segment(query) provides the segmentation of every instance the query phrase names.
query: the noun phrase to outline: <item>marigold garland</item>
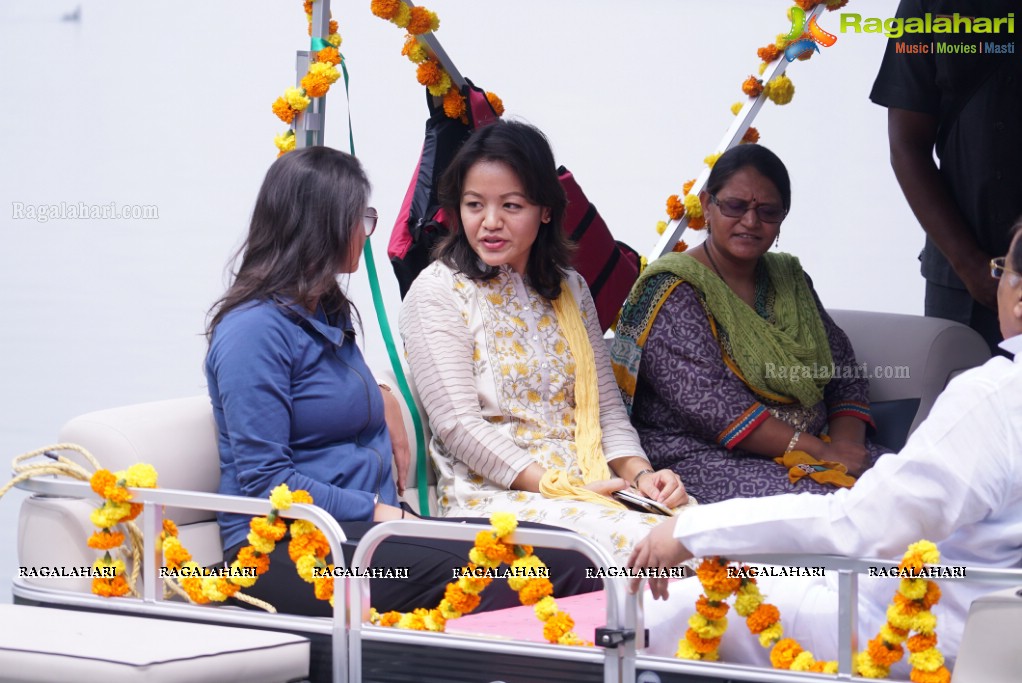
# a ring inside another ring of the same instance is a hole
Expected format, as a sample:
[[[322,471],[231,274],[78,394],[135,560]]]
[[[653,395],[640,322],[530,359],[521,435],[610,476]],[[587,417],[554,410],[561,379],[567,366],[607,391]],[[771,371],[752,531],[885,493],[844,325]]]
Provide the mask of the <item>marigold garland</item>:
[[[338,32],[338,23],[334,20],[329,20],[328,36],[324,39],[328,45],[311,55],[309,70],[301,79],[299,88],[287,88],[283,96],[277,98],[271,105],[271,110],[280,120],[289,125],[293,124],[295,117],[309,106],[311,99],[325,96],[333,83],[339,79],[341,74],[335,67],[341,64],[343,57],[338,50],[343,40]],[[293,150],[295,146],[294,130],[275,136],[275,144],[279,151],[278,156]],[[313,4],[317,0],[304,0],[303,5],[308,20],[308,32],[311,37]]]
[[[386,20],[408,31],[400,53],[417,66],[416,73],[417,81],[428,89],[429,93],[434,97],[441,98],[444,112],[447,117],[468,124],[467,109],[464,97],[455,86],[450,76],[442,66],[419,42],[417,37],[438,30],[440,21],[436,13],[422,6],[410,7],[400,0],[372,0],[370,7],[372,13],[379,18]],[[486,92],[487,99],[498,117],[503,116],[504,108],[501,99],[493,93]]]
[[[133,520],[142,512],[142,505],[129,503],[133,496],[127,487],[146,488],[155,488],[158,476],[152,465],[136,464],[124,470],[114,473],[100,468],[90,477],[90,488],[104,499],[103,503],[90,514],[90,519],[100,530],[91,535],[87,542],[90,547],[104,551],[103,556],[96,561],[93,566],[109,574],[111,567],[113,576],[99,576],[92,579],[91,589],[93,593],[106,597],[118,597],[128,594],[132,589],[125,577],[125,563],[120,559],[115,559],[110,552],[121,547],[126,536],[112,528],[119,524]]]
[[[543,633],[548,642],[565,645],[592,645],[573,632],[574,621],[569,614],[559,609],[552,595],[553,587],[546,575],[546,565],[534,555],[532,547],[507,543],[504,539],[516,529],[518,522],[513,513],[497,512],[490,516],[491,529],[479,532],[469,555],[469,564],[462,568],[460,577],[446,586],[445,595],[437,607],[430,609],[419,608],[407,613],[393,611],[380,613],[373,608],[370,612],[370,622],[378,626],[444,632],[447,620],[458,618],[476,609],[480,602],[480,594],[493,580],[488,570],[475,575],[477,569],[496,570],[503,564],[510,565],[513,575],[508,578],[508,586],[517,592],[522,605],[532,605],[537,618],[544,623]]]
[[[717,661],[720,642],[727,628],[728,598],[736,594],[735,611],[744,618],[751,633],[758,635],[761,647],[770,648],[770,660],[773,668],[828,673],[837,673],[837,662],[818,661],[793,638],[784,638],[778,608],[765,602],[754,578],[749,577],[748,566],[733,577],[728,575],[729,562],[717,556],[703,559],[696,572],[704,591],[695,604],[696,613],[688,620],[689,627],[678,646],[675,657],[692,660]],[[940,590],[935,582],[921,578],[902,578],[887,613],[888,620],[875,638],[869,641],[865,650],[856,654],[853,665],[855,674],[867,678],[887,678],[892,665],[900,661],[906,648],[910,651],[911,679],[914,683],[950,683],[950,673],[944,665],[944,657],[937,648],[936,619],[929,610],[940,600]],[[939,563],[939,552],[933,543],[924,540],[909,546],[899,566],[899,571],[917,574],[927,565]]]

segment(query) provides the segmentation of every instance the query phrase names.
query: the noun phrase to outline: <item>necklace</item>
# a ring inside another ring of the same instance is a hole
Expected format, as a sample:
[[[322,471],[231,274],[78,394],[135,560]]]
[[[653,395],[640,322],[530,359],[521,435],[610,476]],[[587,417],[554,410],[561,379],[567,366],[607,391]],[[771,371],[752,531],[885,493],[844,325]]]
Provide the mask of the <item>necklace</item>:
[[[713,269],[721,280],[727,284],[727,281],[718,267],[713,257],[708,241],[703,243],[703,247],[709,261]]]

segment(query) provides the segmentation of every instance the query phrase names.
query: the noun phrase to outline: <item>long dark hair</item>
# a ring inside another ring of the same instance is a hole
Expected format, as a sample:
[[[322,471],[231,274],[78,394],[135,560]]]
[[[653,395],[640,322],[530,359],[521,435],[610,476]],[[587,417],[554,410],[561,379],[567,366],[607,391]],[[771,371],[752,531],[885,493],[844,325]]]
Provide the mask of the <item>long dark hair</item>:
[[[247,302],[281,297],[312,310],[321,305],[328,316],[349,316],[357,313],[337,282],[337,274],[352,252],[356,231],[362,229],[362,217],[368,201],[370,184],[358,160],[350,155],[327,147],[310,147],[285,154],[271,165],[259,191],[246,240],[233,259],[241,263],[228,290],[210,309],[211,316],[207,329],[207,339],[227,313]]]
[[[715,196],[731,178],[743,168],[751,167],[773,183],[781,196],[783,207],[786,212],[790,209],[791,197],[791,187],[789,175],[785,166],[778,156],[767,148],[757,144],[742,144],[731,148],[722,154],[714,164],[706,184],[706,192]]]
[[[562,228],[566,197],[559,180],[553,154],[545,135],[533,126],[519,122],[499,120],[475,131],[463,145],[446,170],[440,182],[439,199],[454,228],[436,248],[436,258],[473,280],[487,280],[497,276],[498,269],[482,263],[468,241],[460,213],[460,205],[466,176],[473,165],[481,161],[495,161],[507,165],[519,178],[531,203],[550,209],[551,222],[542,225],[530,250],[525,274],[531,286],[541,295],[549,299],[558,298],[565,271],[571,266],[572,247]]]

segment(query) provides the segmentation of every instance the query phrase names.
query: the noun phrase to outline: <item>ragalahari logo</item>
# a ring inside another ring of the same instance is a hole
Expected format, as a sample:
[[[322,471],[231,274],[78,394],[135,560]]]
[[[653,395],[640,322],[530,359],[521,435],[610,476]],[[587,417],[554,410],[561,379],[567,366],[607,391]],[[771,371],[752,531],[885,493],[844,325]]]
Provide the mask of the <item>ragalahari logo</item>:
[[[789,43],[784,52],[785,57],[788,62],[792,62],[805,53],[813,51],[819,52],[819,46],[828,47],[832,46],[837,40],[836,36],[825,31],[817,25],[817,19],[815,15],[806,23],[806,12],[798,6],[791,8],[791,17],[792,23],[791,30],[783,39]]]

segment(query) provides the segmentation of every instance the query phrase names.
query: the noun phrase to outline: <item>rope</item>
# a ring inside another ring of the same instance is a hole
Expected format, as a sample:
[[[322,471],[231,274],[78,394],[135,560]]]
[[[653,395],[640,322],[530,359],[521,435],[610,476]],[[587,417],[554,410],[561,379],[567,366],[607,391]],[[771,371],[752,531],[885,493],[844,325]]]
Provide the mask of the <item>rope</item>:
[[[21,482],[39,476],[55,475],[88,482],[93,474],[80,464],[54,451],[72,451],[80,454],[93,468],[93,472],[102,469],[97,459],[84,447],[73,443],[58,443],[21,454],[13,458],[11,466],[15,476],[0,488],[0,498]],[[131,559],[131,573],[124,578],[128,584],[131,595],[138,598],[142,597],[137,588],[141,571],[144,542],[143,533],[133,521],[119,523],[125,530],[130,554],[122,547],[119,554],[123,560]],[[172,593],[182,597],[192,604],[196,604],[178,583],[169,577],[164,577],[164,598],[170,597]],[[239,592],[232,597],[275,614],[276,610],[271,604]],[[44,463],[24,464],[30,460],[43,454],[52,460]]]

